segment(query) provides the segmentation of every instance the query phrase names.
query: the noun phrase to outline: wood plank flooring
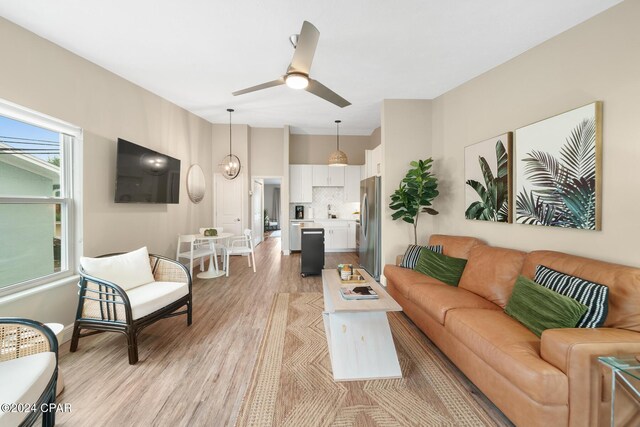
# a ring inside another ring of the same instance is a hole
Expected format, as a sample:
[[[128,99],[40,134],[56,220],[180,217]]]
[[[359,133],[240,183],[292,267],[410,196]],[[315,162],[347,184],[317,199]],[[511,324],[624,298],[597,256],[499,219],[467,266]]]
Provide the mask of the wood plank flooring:
[[[128,365],[125,338],[119,334],[105,333],[81,339],[77,353],[69,353],[69,343],[62,344],[60,352],[60,369],[64,375],[65,389],[58,399],[58,403],[71,403],[71,412],[57,414],[57,426],[195,426],[234,425],[246,388],[250,379],[259,346],[274,295],[279,292],[322,292],[321,276],[301,277],[299,273],[300,255],[284,256],[280,254],[280,238],[269,238],[256,249],[256,274],[247,265],[246,258],[234,256],[231,262],[231,276],[207,280],[195,279],[193,286],[193,325],[187,328],[185,316],[163,320],[143,330],[139,337],[139,363],[133,366]],[[325,261],[327,269],[343,262],[357,262],[355,253],[328,254]],[[488,410],[493,417],[504,418],[468,381],[464,380],[469,390]]]

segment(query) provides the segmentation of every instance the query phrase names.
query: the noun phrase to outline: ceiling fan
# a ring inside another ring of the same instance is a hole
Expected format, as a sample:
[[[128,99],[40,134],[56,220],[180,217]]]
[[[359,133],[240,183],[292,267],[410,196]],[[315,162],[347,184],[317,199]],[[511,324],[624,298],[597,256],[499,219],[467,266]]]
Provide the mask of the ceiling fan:
[[[310,78],[309,73],[320,34],[316,27],[308,21],[304,21],[300,34],[291,36],[290,40],[295,50],[292,60],[286,72],[286,74],[275,80],[234,92],[233,95],[235,96],[268,88],[285,84],[291,88],[296,89],[303,89],[336,105],[343,108],[352,104],[316,80]]]

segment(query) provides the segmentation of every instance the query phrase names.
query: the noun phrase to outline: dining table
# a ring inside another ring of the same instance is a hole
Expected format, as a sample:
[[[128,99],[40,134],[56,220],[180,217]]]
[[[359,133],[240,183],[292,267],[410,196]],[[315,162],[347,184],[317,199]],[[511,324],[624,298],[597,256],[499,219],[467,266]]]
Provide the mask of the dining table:
[[[233,233],[224,232],[218,234],[214,236],[206,236],[202,234],[195,234],[193,235],[198,241],[205,242],[211,245],[213,250],[210,256],[210,260],[209,265],[207,270],[197,274],[197,277],[203,279],[211,279],[223,276],[225,274],[225,270],[219,270],[217,257],[215,253],[215,242],[222,240],[227,240],[233,236]]]

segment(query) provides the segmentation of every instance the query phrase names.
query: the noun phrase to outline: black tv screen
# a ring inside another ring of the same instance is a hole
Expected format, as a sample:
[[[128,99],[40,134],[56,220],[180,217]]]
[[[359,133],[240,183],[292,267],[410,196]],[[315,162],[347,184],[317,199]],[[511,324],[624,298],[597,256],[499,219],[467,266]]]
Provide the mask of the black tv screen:
[[[175,204],[179,203],[180,175],[180,160],[176,159],[122,139],[118,139],[117,146],[117,170],[115,198],[115,203],[148,203]]]

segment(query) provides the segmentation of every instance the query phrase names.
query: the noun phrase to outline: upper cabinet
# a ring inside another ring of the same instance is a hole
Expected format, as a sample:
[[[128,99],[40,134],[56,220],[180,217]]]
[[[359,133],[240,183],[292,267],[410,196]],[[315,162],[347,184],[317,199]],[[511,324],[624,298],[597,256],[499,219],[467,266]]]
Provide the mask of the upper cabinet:
[[[344,171],[345,182],[344,189],[344,198],[345,202],[359,202],[360,194],[361,166],[347,166]]]
[[[374,176],[382,176],[382,146],[380,145],[374,149],[365,151],[365,170],[366,176],[361,177],[364,178],[362,179]]]
[[[312,203],[313,166],[309,165],[290,165],[289,189],[290,195],[290,203]]]
[[[341,187],[345,185],[345,167],[330,167],[326,165],[313,165],[313,174],[312,185],[316,187]]]

